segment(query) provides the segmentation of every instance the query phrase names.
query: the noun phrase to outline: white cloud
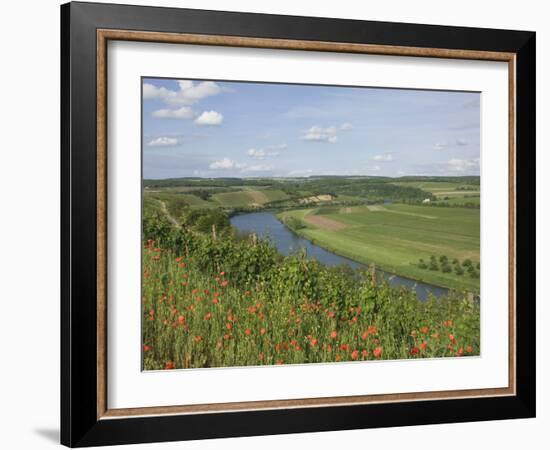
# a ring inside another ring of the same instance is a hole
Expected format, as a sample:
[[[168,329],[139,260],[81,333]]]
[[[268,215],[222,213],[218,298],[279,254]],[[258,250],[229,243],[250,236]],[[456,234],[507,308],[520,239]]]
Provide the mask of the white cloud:
[[[448,169],[454,172],[477,171],[479,170],[479,161],[480,163],[479,157],[475,159],[452,159],[447,162]]]
[[[464,139],[457,139],[456,141],[456,145],[459,146],[467,146],[469,142]]]
[[[394,158],[392,154],[377,154],[379,155],[375,155],[372,159],[376,161],[380,161],[387,162],[394,161]]]
[[[211,169],[219,169],[223,170],[238,169],[242,169],[244,166],[226,157],[225,157],[220,160],[218,160],[210,164],[209,167]]]
[[[157,118],[180,119],[191,119],[194,115],[193,111],[188,107],[184,106],[178,109],[163,109],[157,110],[152,113],[152,116]]]
[[[353,129],[353,125],[350,123],[343,123],[340,127],[341,130],[345,131],[349,131],[349,130]]]
[[[336,135],[337,131],[336,127],[332,126],[324,128],[317,126],[313,126],[304,132],[306,133],[302,137],[303,140],[310,141],[317,141],[324,142],[333,143],[337,142],[338,138]]]
[[[177,138],[165,137],[161,136],[150,140],[146,145],[149,146],[174,146],[178,144],[178,140]]]
[[[216,126],[221,124],[223,120],[223,115],[215,111],[205,111],[194,121],[196,125],[205,126]]]
[[[180,80],[178,83],[179,90],[171,90],[164,87],[158,87],[150,83],[144,83],[143,88],[143,99],[159,99],[170,105],[191,105],[197,102],[203,98],[216,95],[222,91],[216,83],[210,81],[206,81],[197,83],[190,80]]]
[[[444,142],[438,142],[434,144],[433,148],[436,150],[440,150],[444,149],[448,147],[448,143]]]
[[[247,151],[248,156],[253,158],[262,160],[269,156],[277,156],[280,154],[278,150],[282,150],[287,148],[287,144],[278,144],[280,145],[275,145],[264,148],[252,148]]]

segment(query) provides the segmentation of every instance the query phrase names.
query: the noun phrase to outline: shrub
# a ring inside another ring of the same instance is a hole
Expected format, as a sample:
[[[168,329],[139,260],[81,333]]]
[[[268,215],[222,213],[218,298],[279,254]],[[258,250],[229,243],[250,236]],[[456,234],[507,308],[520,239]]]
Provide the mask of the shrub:
[[[466,259],[462,262],[462,266],[467,267],[472,266],[472,261],[470,259]]]

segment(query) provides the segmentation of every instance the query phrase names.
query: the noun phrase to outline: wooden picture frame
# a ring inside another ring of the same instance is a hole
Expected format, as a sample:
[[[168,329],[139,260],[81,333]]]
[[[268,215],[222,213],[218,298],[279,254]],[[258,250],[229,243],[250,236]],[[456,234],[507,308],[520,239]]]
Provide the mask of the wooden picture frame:
[[[61,29],[62,78],[61,102],[62,244],[61,383],[62,389],[61,442],[69,446],[84,446],[302,432],[530,417],[535,415],[535,34],[529,32],[344,20],[85,3],[76,2],[61,6]],[[133,41],[334,52],[505,61],[509,68],[509,299],[509,385],[504,388],[249,402],[219,403],[198,406],[182,405],[127,409],[110,409],[107,403],[106,322],[107,226],[107,113],[107,44],[109,40]]]

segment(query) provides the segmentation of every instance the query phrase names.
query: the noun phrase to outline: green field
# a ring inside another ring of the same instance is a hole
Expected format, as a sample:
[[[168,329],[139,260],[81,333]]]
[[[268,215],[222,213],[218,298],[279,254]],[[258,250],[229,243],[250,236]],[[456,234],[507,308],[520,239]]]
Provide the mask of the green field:
[[[304,209],[283,212],[278,215],[284,221],[293,216],[301,224],[295,231],[302,236],[331,251],[364,263],[374,263],[383,270],[436,285],[457,289],[479,292],[479,278],[473,278],[467,273],[458,276],[454,271],[447,273],[440,271],[419,268],[419,258],[429,260],[432,255],[437,258],[444,255],[451,261],[455,258],[461,261],[469,259],[476,265],[479,261],[480,227],[479,211],[475,209],[459,208],[442,208],[396,204],[394,205],[378,205],[341,208]]]
[[[282,191],[280,190],[260,189],[262,190],[250,189],[240,191],[220,193],[214,194],[211,199],[216,202],[221,206],[226,207],[255,207],[262,206],[267,203],[274,201],[284,200],[289,197]]]

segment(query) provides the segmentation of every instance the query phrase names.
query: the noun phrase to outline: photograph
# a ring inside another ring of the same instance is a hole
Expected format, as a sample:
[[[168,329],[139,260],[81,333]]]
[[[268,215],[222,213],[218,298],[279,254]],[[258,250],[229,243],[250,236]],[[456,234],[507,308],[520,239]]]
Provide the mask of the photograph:
[[[259,82],[141,77],[142,206],[142,370],[162,370],[321,363],[369,363],[373,361],[467,357],[480,357],[480,199],[480,92]]]

